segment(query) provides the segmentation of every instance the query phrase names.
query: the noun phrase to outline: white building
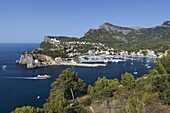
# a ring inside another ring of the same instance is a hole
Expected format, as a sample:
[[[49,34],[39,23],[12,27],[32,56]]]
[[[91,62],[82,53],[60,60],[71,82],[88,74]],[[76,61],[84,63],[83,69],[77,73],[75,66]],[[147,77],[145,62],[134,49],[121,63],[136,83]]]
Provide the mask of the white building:
[[[154,54],[156,53],[152,50],[147,50],[149,58],[150,57],[158,57]]]

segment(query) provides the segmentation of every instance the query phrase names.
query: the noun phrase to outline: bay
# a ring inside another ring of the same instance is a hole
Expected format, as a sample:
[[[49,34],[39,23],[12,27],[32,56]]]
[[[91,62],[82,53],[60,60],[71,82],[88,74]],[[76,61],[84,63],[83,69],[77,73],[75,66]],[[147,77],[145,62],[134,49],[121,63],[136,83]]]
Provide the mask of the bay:
[[[121,75],[127,72],[134,74],[135,78],[140,77],[144,74],[148,73],[148,71],[154,67],[154,59],[144,58],[135,58],[134,60],[130,60],[130,59],[125,62],[113,63],[108,63],[106,67],[90,68],[85,67],[63,66],[51,66],[33,69],[27,69],[26,66],[20,65],[15,64],[15,62],[20,56],[22,52],[33,50],[38,48],[40,44],[0,44],[0,109],[0,113],[8,113],[15,109],[16,107],[29,106],[42,107],[49,95],[50,87],[51,83],[55,81],[55,80],[62,71],[67,68],[71,68],[72,70],[77,72],[79,77],[84,80],[87,85],[92,84],[96,81],[98,77],[102,77],[105,76],[110,79],[115,78],[121,79]],[[52,77],[51,78],[47,80],[38,80],[33,78],[39,74],[48,74]],[[3,65],[7,65],[6,69],[1,68]],[[147,68],[148,64],[152,68]],[[36,97],[40,97],[39,99]]]

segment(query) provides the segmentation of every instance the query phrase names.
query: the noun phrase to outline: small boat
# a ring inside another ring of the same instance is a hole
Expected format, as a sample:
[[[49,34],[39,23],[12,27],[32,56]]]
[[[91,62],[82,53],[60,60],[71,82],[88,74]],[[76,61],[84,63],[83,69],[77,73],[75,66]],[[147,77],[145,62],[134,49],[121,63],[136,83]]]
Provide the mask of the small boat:
[[[151,66],[147,66],[147,68],[151,68]]]
[[[146,67],[150,65],[149,64],[145,64]]]
[[[113,62],[122,62],[127,60],[116,59],[113,59],[113,60],[110,61]]]
[[[52,76],[46,75],[39,75],[38,74],[37,79],[48,79]]]
[[[146,62],[149,63],[151,61],[147,59]]]
[[[133,72],[133,74],[138,74],[138,72]]]
[[[5,64],[4,66],[3,64],[2,69],[5,70],[7,66]]]
[[[40,99],[40,96],[37,96],[37,99]]]
[[[105,60],[102,62],[107,63],[108,63],[108,60]]]

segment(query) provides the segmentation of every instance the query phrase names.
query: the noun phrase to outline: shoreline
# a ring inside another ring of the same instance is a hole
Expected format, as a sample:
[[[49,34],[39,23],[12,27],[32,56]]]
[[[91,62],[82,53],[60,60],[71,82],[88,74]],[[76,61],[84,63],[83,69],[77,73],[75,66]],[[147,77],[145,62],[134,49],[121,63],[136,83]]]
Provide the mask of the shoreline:
[[[144,56],[125,56],[115,55],[111,55],[109,56],[113,58],[113,60],[108,59],[108,60],[104,61],[106,60],[98,60],[100,61],[96,60],[89,61],[91,60],[84,61],[87,63],[78,63],[72,60],[70,61],[62,61],[61,57],[59,61],[57,61],[48,56],[39,55],[40,58],[44,58],[49,62],[40,62],[37,57],[37,59],[33,59],[33,55],[34,57],[37,55],[23,54],[25,55],[21,55],[20,59],[15,61],[17,64],[21,64],[26,65],[28,69],[41,67],[52,66],[52,65],[55,66],[55,65],[57,66],[59,65],[70,66],[87,67],[93,67],[91,68],[99,67],[103,67],[107,66],[107,62],[120,62],[128,60],[135,60],[135,58],[147,58],[156,59],[156,58]],[[101,62],[103,63],[99,63],[99,61]],[[92,63],[92,64],[89,63],[93,62]]]

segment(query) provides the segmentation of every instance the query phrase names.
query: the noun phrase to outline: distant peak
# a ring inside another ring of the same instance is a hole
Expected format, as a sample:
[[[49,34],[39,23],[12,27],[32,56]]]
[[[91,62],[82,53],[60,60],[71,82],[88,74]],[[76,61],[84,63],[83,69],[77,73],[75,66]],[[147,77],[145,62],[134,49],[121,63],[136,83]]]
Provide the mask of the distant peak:
[[[114,26],[108,22],[103,23],[101,26],[100,24],[100,28],[102,28],[108,26]]]
[[[170,26],[170,21],[167,21],[163,22],[163,26],[164,25]]]
[[[106,22],[102,25],[111,25],[112,27],[112,24],[108,22]]]

